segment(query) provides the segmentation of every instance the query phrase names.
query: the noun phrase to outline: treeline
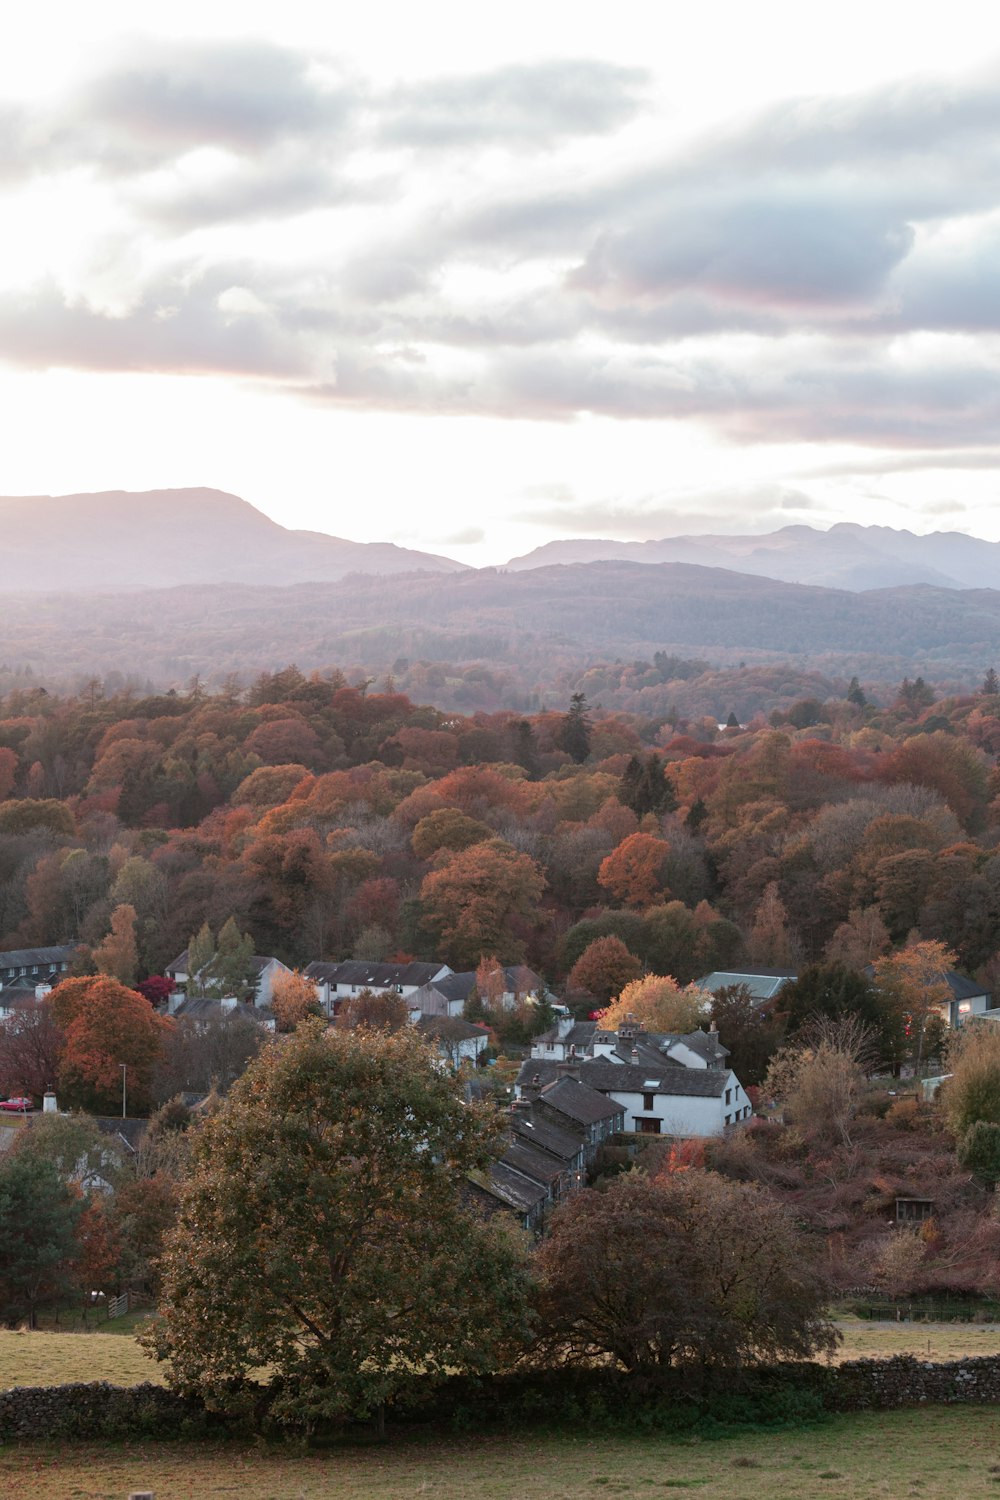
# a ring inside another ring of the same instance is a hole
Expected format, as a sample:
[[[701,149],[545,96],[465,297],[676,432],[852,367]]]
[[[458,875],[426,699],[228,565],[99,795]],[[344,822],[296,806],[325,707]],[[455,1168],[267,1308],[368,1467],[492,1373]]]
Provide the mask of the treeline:
[[[990,691],[943,698],[919,678],[902,684],[889,707],[874,706],[856,681],[831,696],[821,686],[784,709],[720,730],[718,716],[642,715],[590,709],[581,692],[555,712],[458,714],[415,704],[405,694],[292,669],[262,675],[250,688],[105,696],[97,683],[69,698],[22,686],[0,704],[0,945],[7,949],[72,940],[92,951],[112,930],[115,911],[134,910],[140,977],[158,973],[206,922],[216,933],[231,919],[264,952],[296,965],[315,958],[436,958],[463,970],[488,953],[505,962],[525,960],[554,983],[562,980],[590,941],[616,934],[642,965],[685,982],[714,967],[745,963],[791,969],[850,946],[839,929],[878,933],[874,955],[916,936],[947,943],[967,971],[994,981],[1000,913],[1000,777],[1000,697]]]

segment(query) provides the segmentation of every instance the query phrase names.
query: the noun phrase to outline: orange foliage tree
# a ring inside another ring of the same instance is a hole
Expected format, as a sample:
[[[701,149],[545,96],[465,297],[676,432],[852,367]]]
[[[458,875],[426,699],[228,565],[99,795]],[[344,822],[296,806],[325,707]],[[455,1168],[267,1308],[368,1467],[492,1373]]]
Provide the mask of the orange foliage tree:
[[[570,971],[567,981],[568,991],[586,991],[605,1004],[631,982],[639,978],[642,971],[641,962],[628,949],[619,937],[610,935],[595,940],[586,947]]]
[[[545,879],[535,861],[498,838],[458,852],[441,868],[430,873],[420,887],[425,923],[440,944],[442,956],[458,969],[472,969],[483,953],[495,953],[502,962],[519,961],[523,947],[512,926],[512,919],[531,917],[544,890]]]
[[[622,904],[636,908],[647,907],[667,893],[663,877],[664,863],[670,852],[670,846],[667,841],[646,833],[637,832],[624,839],[601,863],[598,873],[598,883]]]
[[[65,1101],[98,1113],[117,1113],[122,1106],[122,1065],[126,1068],[127,1097],[133,1114],[145,1112],[151,1106],[153,1073],[176,1026],[172,1019],[158,1015],[141,995],[104,975],[64,980],[53,992],[48,1001],[64,1036],[59,1066],[59,1086]]]
[[[611,1030],[634,1018],[648,1031],[663,1033],[684,1034],[700,1028],[705,1017],[706,993],[693,985],[682,987],[670,976],[648,975],[627,984],[613,1003],[598,1014],[601,1025]]]
[[[274,1012],[278,1031],[282,1033],[292,1032],[306,1016],[320,1014],[320,1008],[317,989],[312,980],[298,970],[277,974],[272,986],[271,1007]]]

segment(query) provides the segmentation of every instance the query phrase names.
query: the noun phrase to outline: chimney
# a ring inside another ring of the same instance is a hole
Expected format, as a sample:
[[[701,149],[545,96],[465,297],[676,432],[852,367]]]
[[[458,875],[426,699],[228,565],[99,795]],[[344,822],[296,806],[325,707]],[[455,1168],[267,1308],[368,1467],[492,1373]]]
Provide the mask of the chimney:
[[[542,1087],[540,1075],[535,1073],[530,1082],[525,1082],[520,1085],[520,1100],[529,1102],[538,1097]]]
[[[709,1025],[708,1030],[708,1034],[712,1036],[718,1037],[718,1026],[716,1021],[712,1020]]]
[[[55,1093],[51,1090],[47,1090],[43,1097],[43,1113],[47,1114],[58,1113],[57,1098]]]
[[[532,1111],[532,1102],[530,1098],[521,1097],[513,1100],[511,1104],[511,1113],[512,1119],[522,1118],[526,1115],[530,1115]]]
[[[639,1060],[639,1053],[637,1047],[632,1047],[630,1056],[633,1064],[638,1064]]]
[[[557,1078],[572,1078],[580,1081],[580,1061],[573,1048],[568,1058],[556,1064],[556,1072]]]

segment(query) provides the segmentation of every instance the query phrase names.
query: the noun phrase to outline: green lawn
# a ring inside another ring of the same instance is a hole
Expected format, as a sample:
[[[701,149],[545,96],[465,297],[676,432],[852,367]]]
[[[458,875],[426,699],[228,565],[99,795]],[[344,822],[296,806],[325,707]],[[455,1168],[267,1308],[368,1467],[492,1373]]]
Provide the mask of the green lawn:
[[[161,1500],[204,1500],[228,1495],[250,1500],[394,1500],[415,1496],[438,1500],[562,1500],[615,1495],[630,1500],[690,1489],[706,1500],[884,1500],[955,1500],[1000,1493],[1000,1411],[989,1407],[932,1408],[840,1418],[813,1429],[789,1433],[761,1433],[709,1442],[576,1436],[409,1441],[305,1455],[237,1446],[164,1444],[48,1450],[35,1445],[0,1452],[0,1494],[45,1500],[123,1500],[131,1490],[150,1489]]]

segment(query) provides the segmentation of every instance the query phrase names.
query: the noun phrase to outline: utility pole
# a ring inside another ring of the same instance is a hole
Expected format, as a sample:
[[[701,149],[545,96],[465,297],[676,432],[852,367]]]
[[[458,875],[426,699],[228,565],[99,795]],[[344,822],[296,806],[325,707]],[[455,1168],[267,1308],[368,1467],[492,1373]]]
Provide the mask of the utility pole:
[[[122,1118],[126,1119],[126,1090],[127,1068],[126,1063],[121,1065],[122,1077]]]

